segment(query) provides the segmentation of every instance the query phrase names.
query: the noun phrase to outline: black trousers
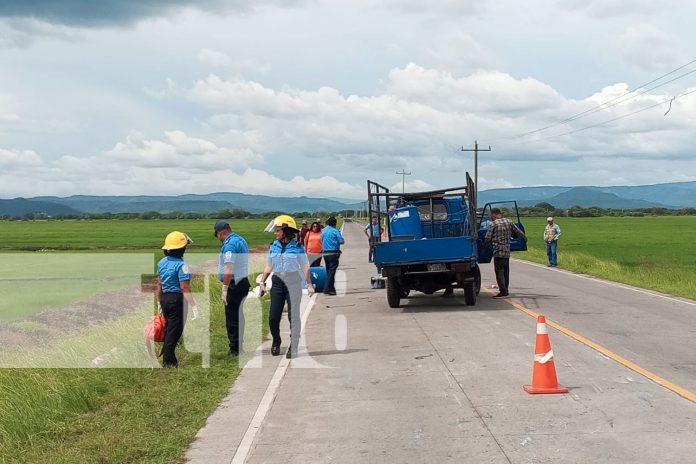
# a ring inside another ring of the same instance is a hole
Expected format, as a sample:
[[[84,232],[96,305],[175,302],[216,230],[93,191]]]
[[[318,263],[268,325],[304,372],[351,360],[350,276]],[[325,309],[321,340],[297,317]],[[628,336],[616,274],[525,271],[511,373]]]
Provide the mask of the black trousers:
[[[375,244],[379,242],[377,237],[370,237],[369,240],[369,252],[368,261],[373,263],[373,259]]]
[[[508,294],[509,288],[509,258],[494,257],[494,269],[497,283],[499,290],[500,294]]]
[[[291,335],[291,342],[294,352],[298,349],[301,330],[301,321],[300,306],[302,297],[301,278],[299,273],[290,273],[280,276],[275,273],[272,277],[272,285],[270,291],[271,303],[269,315],[269,325],[274,345],[278,345],[281,343],[280,328],[280,323],[284,306],[287,301],[288,307],[288,319],[290,323]]]
[[[243,307],[243,303],[249,292],[250,284],[246,277],[233,284],[231,283],[228,289],[227,298],[225,304],[226,326],[230,351],[235,354],[243,351],[243,342],[245,321]]]
[[[178,362],[175,353],[175,348],[181,337],[184,327],[184,299],[182,293],[164,293],[160,302],[166,322],[164,343],[163,348],[163,365],[166,367],[178,367]]]
[[[335,275],[339,265],[340,252],[325,252],[323,256],[325,264],[326,270],[326,281],[324,289],[324,293],[336,293],[335,284]]]

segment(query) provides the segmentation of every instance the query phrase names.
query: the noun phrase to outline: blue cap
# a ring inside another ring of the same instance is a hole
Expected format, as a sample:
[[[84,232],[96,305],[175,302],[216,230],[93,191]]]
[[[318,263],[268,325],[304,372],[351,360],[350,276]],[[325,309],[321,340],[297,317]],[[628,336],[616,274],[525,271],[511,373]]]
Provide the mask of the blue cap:
[[[221,220],[217,221],[214,227],[214,234],[216,238],[218,234],[218,233],[225,230],[231,230],[231,228],[229,224],[226,220]]]

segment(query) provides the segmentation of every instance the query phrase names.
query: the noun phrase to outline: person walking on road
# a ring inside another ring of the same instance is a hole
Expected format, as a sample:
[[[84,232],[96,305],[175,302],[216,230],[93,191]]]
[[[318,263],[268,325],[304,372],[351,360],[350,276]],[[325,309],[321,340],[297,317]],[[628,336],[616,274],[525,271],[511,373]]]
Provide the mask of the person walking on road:
[[[297,358],[301,328],[301,320],[300,307],[302,295],[302,273],[306,279],[309,296],[314,295],[314,288],[311,282],[307,257],[302,247],[295,239],[298,232],[294,219],[288,215],[280,215],[273,220],[272,225],[276,240],[271,244],[265,267],[260,282],[260,296],[266,293],[266,282],[272,271],[272,285],[270,290],[271,304],[269,315],[269,323],[272,339],[271,354],[275,356],[279,355],[282,340],[280,334],[280,322],[284,306],[288,302],[288,318],[290,323],[291,339],[290,345],[286,354],[287,358]]]
[[[248,259],[249,249],[246,240],[232,230],[228,222],[224,220],[218,220],[214,227],[214,235],[222,243],[219,256],[218,267],[218,275],[222,285],[221,298],[225,309],[226,325],[229,344],[229,355],[237,355],[243,353],[244,326],[245,322],[243,304],[249,292],[250,284],[248,280]]]
[[[373,216],[371,219],[371,223],[365,226],[364,231],[365,236],[369,239],[369,250],[368,261],[371,262],[373,261],[373,256],[374,252],[375,244],[380,241],[381,235],[381,225],[379,224],[379,220],[377,216]]]
[[[180,339],[183,332],[186,312],[184,305],[184,299],[192,309],[194,320],[199,316],[198,310],[191,292],[190,284],[191,276],[189,268],[183,259],[186,248],[192,241],[185,233],[174,231],[166,236],[162,249],[165,256],[159,262],[157,266],[158,278],[157,291],[159,304],[166,322],[163,349],[163,367],[178,367],[178,361],[175,354],[175,348]]]
[[[485,239],[485,243],[487,244],[492,242],[494,250],[494,267],[499,293],[492,298],[503,298],[509,296],[509,271],[510,249],[510,240],[514,234],[527,241],[526,235],[509,219],[503,217],[502,211],[498,208],[491,208],[491,215],[492,222],[489,227]]]
[[[309,231],[305,236],[304,246],[308,259],[310,267],[316,267],[321,265],[322,251],[322,240],[321,225],[317,222],[313,222]]]
[[[336,218],[332,216],[327,219],[327,224],[322,230],[322,240],[323,256],[326,268],[326,281],[324,289],[324,294],[329,295],[336,295],[335,282],[335,275],[339,265],[339,260],[341,252],[340,246],[346,242],[340,232],[336,228],[337,222]]]
[[[548,257],[549,267],[557,267],[557,251],[558,239],[561,234],[561,229],[554,221],[553,217],[547,217],[547,224],[544,229],[543,238],[546,243],[547,257]]]

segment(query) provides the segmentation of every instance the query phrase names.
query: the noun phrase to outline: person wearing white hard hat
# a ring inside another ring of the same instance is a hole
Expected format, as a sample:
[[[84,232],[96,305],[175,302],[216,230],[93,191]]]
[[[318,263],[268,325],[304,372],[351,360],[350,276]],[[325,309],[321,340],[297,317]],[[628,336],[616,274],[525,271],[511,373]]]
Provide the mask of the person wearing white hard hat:
[[[178,367],[178,361],[175,354],[176,346],[183,332],[185,319],[184,300],[192,307],[193,319],[198,318],[198,310],[191,292],[190,284],[191,276],[189,268],[183,259],[186,248],[193,241],[185,234],[177,230],[167,235],[162,249],[165,257],[160,260],[157,267],[158,271],[158,278],[157,290],[159,305],[166,321],[163,349],[163,366],[168,367]]]
[[[547,224],[544,229],[543,238],[546,243],[547,255],[549,263],[549,267],[557,267],[557,251],[558,239],[561,234],[561,229],[554,221],[553,217],[547,217]]]
[[[271,245],[264,270],[260,282],[260,293],[261,297],[266,291],[266,281],[272,272],[272,285],[270,290],[271,304],[269,315],[269,325],[272,338],[271,354],[275,356],[279,355],[282,341],[280,334],[280,322],[284,306],[288,303],[288,317],[290,325],[291,337],[290,345],[286,354],[287,358],[297,358],[301,328],[301,320],[300,307],[302,296],[302,281],[303,273],[306,280],[309,296],[313,295],[314,291],[309,271],[308,259],[303,247],[296,240],[298,231],[295,220],[290,215],[280,215],[273,220],[267,229],[272,228],[276,239]]]

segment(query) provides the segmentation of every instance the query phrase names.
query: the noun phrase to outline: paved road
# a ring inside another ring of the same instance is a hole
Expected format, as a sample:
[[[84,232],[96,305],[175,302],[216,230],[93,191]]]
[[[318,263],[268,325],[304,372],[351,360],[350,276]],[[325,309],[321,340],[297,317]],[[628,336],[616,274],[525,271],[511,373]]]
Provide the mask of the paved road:
[[[696,403],[672,391],[696,392],[696,351],[693,344],[695,302],[666,297],[523,262],[512,262],[511,300],[491,300],[492,265],[483,266],[483,289],[476,307],[465,307],[461,293],[450,299],[416,294],[399,310],[389,309],[384,290],[370,290],[369,279],[374,269],[366,262],[367,248],[358,225],[346,225],[347,245],[340,261],[348,284],[344,297],[318,296],[309,312],[305,332],[308,351],[303,358],[290,362],[269,356],[266,345],[262,368],[246,368],[226,399],[197,437],[185,457],[191,462],[264,462],[543,463],[696,463]],[[543,313],[567,333],[549,329],[560,384],[570,388],[569,395],[528,395],[521,387],[531,381],[536,322],[533,313]],[[645,375],[673,383],[672,390],[658,384]]]

